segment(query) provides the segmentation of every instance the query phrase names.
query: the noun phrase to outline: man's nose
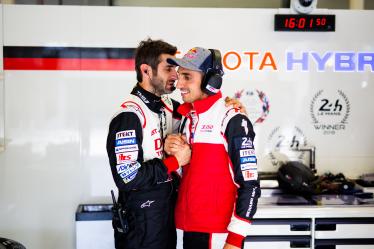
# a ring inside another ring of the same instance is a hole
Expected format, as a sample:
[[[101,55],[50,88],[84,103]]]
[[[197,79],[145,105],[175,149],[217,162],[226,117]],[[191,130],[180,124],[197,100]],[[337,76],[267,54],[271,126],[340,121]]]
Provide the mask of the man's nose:
[[[177,80],[178,78],[178,74],[175,68],[172,70],[172,71],[171,75],[173,80]]]
[[[180,79],[178,79],[176,86],[177,89],[181,89],[184,85],[182,80]]]

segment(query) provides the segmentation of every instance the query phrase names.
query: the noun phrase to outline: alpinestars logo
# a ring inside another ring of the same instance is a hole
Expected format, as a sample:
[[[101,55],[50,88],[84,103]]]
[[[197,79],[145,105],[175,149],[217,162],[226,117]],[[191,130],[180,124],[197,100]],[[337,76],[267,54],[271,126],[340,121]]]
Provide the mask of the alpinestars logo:
[[[351,108],[349,99],[346,95],[342,90],[338,90],[335,92],[330,92],[323,90],[319,90],[313,97],[310,106],[310,113],[312,121],[314,127],[317,131],[321,131],[325,135],[333,135],[340,131],[345,130],[350,113]]]
[[[152,201],[148,200],[142,204],[141,205],[140,207],[143,208],[150,207],[153,202],[154,204],[154,200]]]

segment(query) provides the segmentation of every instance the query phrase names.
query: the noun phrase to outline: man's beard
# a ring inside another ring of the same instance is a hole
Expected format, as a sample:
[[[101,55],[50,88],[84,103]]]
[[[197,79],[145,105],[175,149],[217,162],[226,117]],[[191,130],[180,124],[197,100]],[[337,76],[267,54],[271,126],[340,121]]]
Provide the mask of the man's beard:
[[[167,85],[162,79],[156,76],[154,76],[150,83],[154,89],[154,93],[161,96],[161,95],[170,93],[173,91],[166,89],[166,85]]]

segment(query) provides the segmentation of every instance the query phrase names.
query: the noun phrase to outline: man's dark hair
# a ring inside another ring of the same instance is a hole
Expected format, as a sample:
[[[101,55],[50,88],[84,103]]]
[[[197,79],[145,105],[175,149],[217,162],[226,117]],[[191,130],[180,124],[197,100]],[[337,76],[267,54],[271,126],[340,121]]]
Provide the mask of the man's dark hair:
[[[137,76],[137,81],[140,82],[142,81],[142,74],[140,68],[141,64],[145,64],[150,65],[155,76],[157,74],[157,67],[160,62],[160,58],[159,58],[161,54],[166,54],[175,55],[178,49],[174,46],[161,40],[153,40],[149,38],[140,42],[135,52],[135,68]]]

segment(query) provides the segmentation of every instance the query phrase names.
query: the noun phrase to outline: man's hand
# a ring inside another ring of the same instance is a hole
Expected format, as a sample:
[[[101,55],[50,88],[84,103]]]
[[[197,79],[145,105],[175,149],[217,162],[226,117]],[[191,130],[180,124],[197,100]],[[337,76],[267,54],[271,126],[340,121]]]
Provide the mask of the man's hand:
[[[179,166],[183,166],[189,163],[190,162],[191,154],[191,150],[190,146],[186,143],[182,146],[182,149],[178,150],[174,155],[178,161]]]
[[[227,243],[226,242],[223,249],[240,249],[242,248],[237,247]]]
[[[189,145],[186,140],[186,137],[181,135],[182,134],[172,134],[168,135],[165,141],[164,147],[164,151],[169,155],[171,155],[175,156],[178,161],[179,166],[183,166],[189,163],[191,156],[191,150]]]
[[[241,113],[247,114],[246,110],[242,103],[238,100],[237,99],[233,99],[227,96],[225,99],[225,106],[227,107],[232,105],[234,108],[238,108],[239,109]]]
[[[173,155],[179,151],[180,150],[182,150],[184,145],[186,144],[185,137],[180,134],[169,134],[165,140],[164,149],[165,152],[169,155]]]

